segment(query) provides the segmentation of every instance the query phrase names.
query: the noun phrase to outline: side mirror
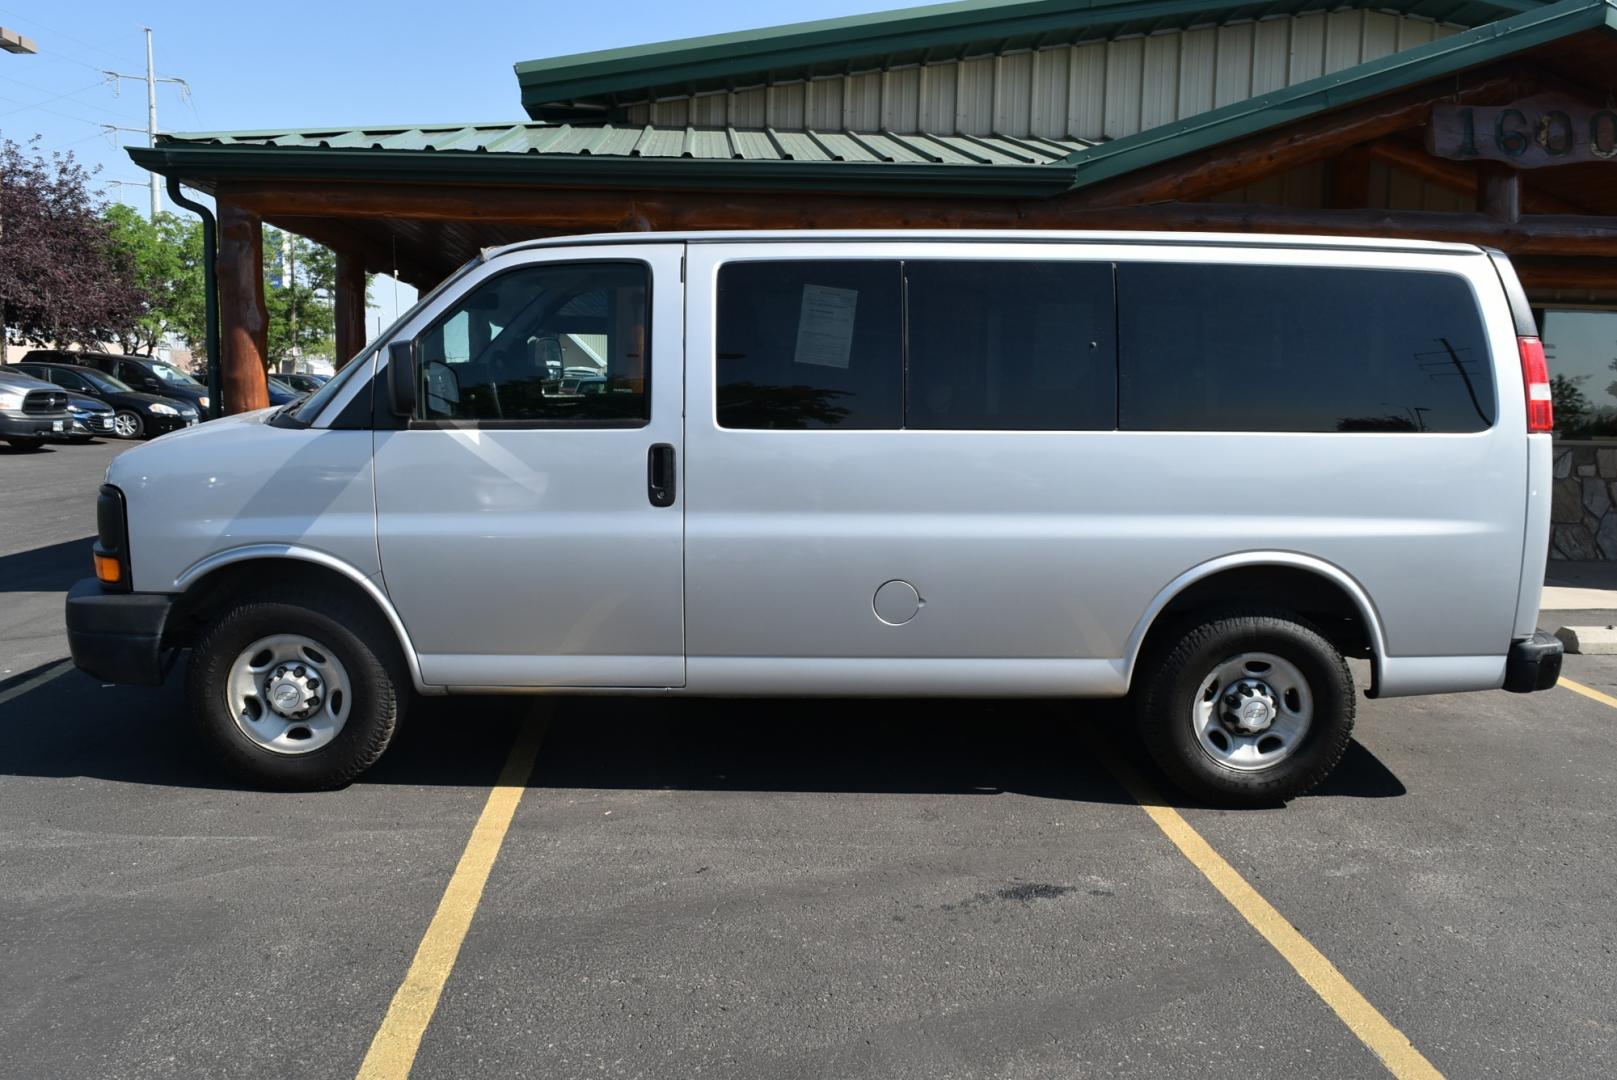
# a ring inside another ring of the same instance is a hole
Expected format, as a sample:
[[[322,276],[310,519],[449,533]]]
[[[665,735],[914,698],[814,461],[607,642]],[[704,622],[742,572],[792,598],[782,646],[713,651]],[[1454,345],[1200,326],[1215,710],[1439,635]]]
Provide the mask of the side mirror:
[[[417,405],[418,387],[413,342],[394,342],[388,346],[387,382],[390,409],[394,415],[407,418],[413,416]]]
[[[159,392],[162,388],[161,382],[155,378],[146,378],[143,383],[144,389],[149,392]]]

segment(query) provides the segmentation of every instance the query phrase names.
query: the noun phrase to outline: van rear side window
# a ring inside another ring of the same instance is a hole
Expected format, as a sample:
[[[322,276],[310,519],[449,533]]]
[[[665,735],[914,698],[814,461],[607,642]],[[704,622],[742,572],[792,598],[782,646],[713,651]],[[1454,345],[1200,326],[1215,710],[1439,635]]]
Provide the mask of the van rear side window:
[[[1110,262],[918,260],[905,262],[908,340],[906,427],[922,429],[985,430],[1112,430],[1116,417],[1116,374],[1113,270]]]
[[[1335,268],[1137,263],[1119,265],[1120,426],[1126,430],[1475,433],[1493,426],[1496,410],[1493,372],[1477,302],[1465,279],[1437,272]]]

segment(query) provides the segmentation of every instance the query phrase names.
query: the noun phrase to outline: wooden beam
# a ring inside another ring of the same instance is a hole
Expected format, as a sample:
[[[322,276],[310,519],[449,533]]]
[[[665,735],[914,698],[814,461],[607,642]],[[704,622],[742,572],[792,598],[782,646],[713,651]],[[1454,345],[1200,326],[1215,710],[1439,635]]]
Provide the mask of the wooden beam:
[[[1476,197],[1479,190],[1478,172],[1464,164],[1434,157],[1422,147],[1398,138],[1386,138],[1367,144],[1366,151],[1375,158],[1424,180]],[[1583,214],[1588,212],[1586,208],[1551,195],[1537,192],[1524,186],[1521,192],[1521,211],[1528,213],[1563,214]]]
[[[361,258],[367,271],[392,274],[397,267],[399,278],[420,289],[422,282],[437,282],[463,260],[439,260],[434,258],[438,253],[419,252],[410,244],[394,245],[366,230],[358,222],[316,217],[276,216],[265,218],[271,224],[321,244],[333,250],[347,250]],[[387,228],[385,222],[376,222],[380,227]]]
[[[221,394],[226,415],[262,408],[269,404],[266,369],[268,319],[262,275],[262,221],[257,215],[236,205],[220,201],[217,207],[219,239],[218,267],[219,305],[222,334],[221,357]]]
[[[1239,188],[1256,180],[1327,157],[1346,148],[1423,124],[1435,103],[1460,104],[1482,100],[1509,100],[1529,90],[1526,78],[1514,71],[1494,69],[1411,89],[1195,152],[1089,187],[1086,201],[1095,206],[1120,206],[1176,200],[1192,200]]]
[[[538,232],[574,233],[612,228],[631,214],[662,230],[877,228],[897,230],[931,228],[1036,229],[1152,229],[1304,233],[1434,239],[1492,244],[1513,253],[1568,256],[1617,254],[1617,218],[1574,215],[1526,215],[1512,226],[1478,214],[1367,210],[1308,210],[1234,204],[1176,202],[1144,206],[1094,208],[1079,194],[1025,202],[813,196],[786,199],[767,193],[660,193],[644,196],[608,191],[548,191],[402,185],[317,188],[272,185],[260,187],[255,201],[304,217],[327,213],[469,221],[518,220]]]
[[[1585,258],[1562,259],[1535,257],[1521,257],[1511,260],[1523,284],[1529,291],[1563,289],[1601,291],[1609,293],[1617,292],[1617,259]]]
[[[366,326],[366,270],[363,258],[350,249],[344,248],[336,250],[335,283],[335,338],[336,362],[339,369],[363,349],[367,341]]]

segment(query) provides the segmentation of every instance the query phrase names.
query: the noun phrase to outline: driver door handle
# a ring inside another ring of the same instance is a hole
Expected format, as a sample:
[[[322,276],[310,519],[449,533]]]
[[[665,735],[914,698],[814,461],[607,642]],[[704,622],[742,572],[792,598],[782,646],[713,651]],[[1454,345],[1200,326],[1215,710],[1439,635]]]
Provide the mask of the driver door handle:
[[[661,443],[652,446],[648,453],[648,496],[652,506],[663,507],[673,506],[676,498],[677,475],[675,449],[671,444]]]

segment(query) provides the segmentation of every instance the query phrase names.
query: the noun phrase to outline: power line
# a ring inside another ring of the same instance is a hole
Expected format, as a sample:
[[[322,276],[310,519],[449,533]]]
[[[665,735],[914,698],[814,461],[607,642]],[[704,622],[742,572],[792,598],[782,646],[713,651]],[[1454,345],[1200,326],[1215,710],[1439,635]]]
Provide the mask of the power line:
[[[45,98],[38,102],[29,103],[21,108],[0,113],[0,117],[8,116],[29,108],[36,108],[43,105],[62,100],[93,89],[103,88],[108,84],[104,78],[99,82]],[[102,110],[124,118],[131,118],[128,114],[96,102],[79,100],[73,103]],[[0,74],[0,80],[37,90],[44,88]]]
[[[21,106],[5,113],[0,113],[0,117],[9,116],[30,109],[34,109],[67,119],[89,124],[100,125],[102,121],[74,115],[46,107],[42,105],[29,103],[0,95],[0,101],[7,101]]]

